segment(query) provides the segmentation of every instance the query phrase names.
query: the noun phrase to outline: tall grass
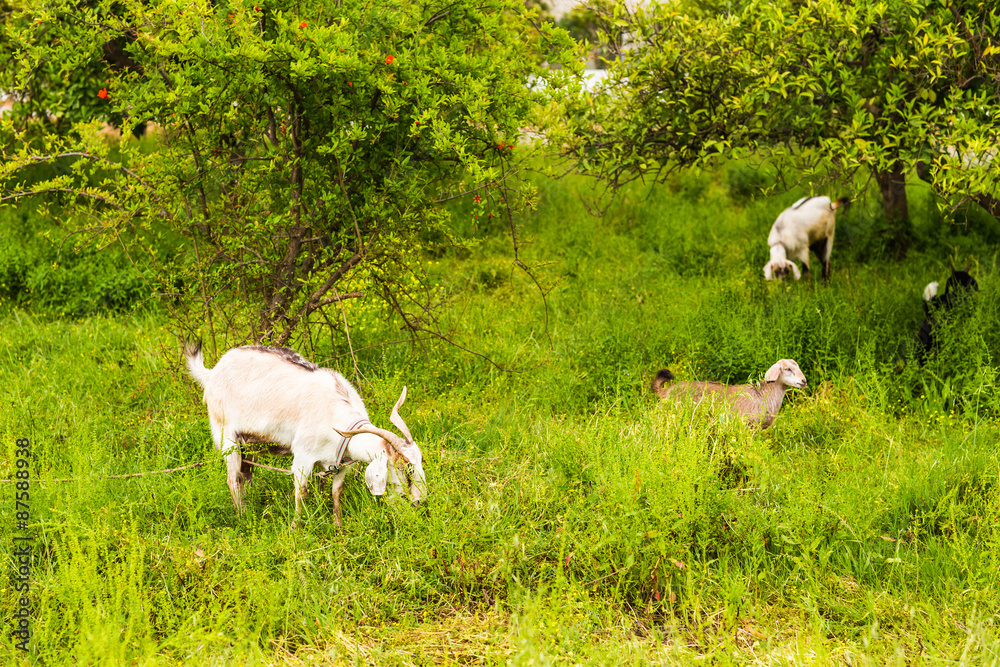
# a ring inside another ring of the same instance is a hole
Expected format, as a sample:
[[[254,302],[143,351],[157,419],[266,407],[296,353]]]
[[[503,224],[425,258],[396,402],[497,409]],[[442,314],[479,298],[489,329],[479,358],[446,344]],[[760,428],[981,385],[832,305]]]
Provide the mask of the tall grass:
[[[422,507],[371,498],[360,479],[348,480],[342,530],[331,525],[331,500],[314,487],[303,528],[289,531],[294,504],[290,479],[267,470],[256,473],[244,518],[234,514],[197,390],[181,368],[178,342],[159,314],[55,316],[48,310],[9,309],[2,323],[4,479],[15,471],[14,438],[32,438],[33,655],[40,663],[237,664],[624,663],[893,662],[986,664],[1000,660],[997,617],[1000,564],[996,369],[998,304],[992,236],[917,219],[917,250],[901,264],[884,257],[864,205],[849,210],[830,283],[765,284],[766,232],[785,200],[736,203],[717,174],[696,174],[662,187],[627,192],[601,219],[589,215],[580,197],[586,182],[538,180],[539,208],[523,221],[524,252],[546,291],[544,301],[532,279],[513,266],[504,229],[465,229],[480,238],[478,253],[429,258],[446,302],[443,319],[458,341],[514,373],[444,344],[386,345],[400,334],[378,308],[347,306],[360,376],[341,342],[317,341],[309,355],[350,375],[364,392],[375,422],[383,424],[402,383],[410,388],[404,413],[423,450],[430,491]],[[774,428],[757,433],[723,412],[655,405],[646,388],[653,371],[668,366],[680,377],[739,382],[754,380],[779,357],[795,357],[809,379],[810,390],[790,393]],[[922,368],[911,359],[925,282],[946,278],[949,242],[971,250],[982,291],[948,323],[940,353]],[[173,474],[110,480],[114,476],[204,461],[209,465]],[[8,585],[1,595],[4,611],[16,609],[16,592]],[[7,520],[2,543],[12,545],[15,529]],[[5,639],[4,662],[21,658]],[[460,204],[454,211],[457,228],[468,223]]]

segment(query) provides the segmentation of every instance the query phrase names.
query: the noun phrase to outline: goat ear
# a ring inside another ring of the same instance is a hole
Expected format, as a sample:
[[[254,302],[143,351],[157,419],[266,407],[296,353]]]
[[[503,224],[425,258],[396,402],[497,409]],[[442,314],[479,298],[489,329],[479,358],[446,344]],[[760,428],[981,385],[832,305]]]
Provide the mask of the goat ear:
[[[796,280],[800,280],[801,276],[801,273],[797,265],[793,262],[790,262],[791,266],[795,279]]]
[[[764,377],[764,382],[772,382],[776,381],[779,377],[783,367],[782,363],[779,361],[767,370]]]
[[[772,269],[772,262],[769,261],[764,267],[763,270],[764,276],[766,280],[772,280],[773,276]]]
[[[963,272],[968,273],[968,272],[971,267],[971,259],[967,264],[965,268],[964,267]]]
[[[388,457],[384,455],[380,455],[373,460],[367,467],[365,473],[365,481],[372,495],[379,496],[385,494],[388,477]]]

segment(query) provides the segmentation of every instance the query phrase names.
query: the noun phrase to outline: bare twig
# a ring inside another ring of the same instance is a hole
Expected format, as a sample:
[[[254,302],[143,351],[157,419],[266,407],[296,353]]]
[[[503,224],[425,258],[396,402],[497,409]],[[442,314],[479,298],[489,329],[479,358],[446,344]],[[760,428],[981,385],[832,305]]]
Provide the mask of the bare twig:
[[[314,309],[352,298],[360,298],[364,296],[364,293],[360,291],[355,291],[329,297],[318,303]]]
[[[621,573],[631,568],[634,564],[634,563],[623,567],[615,571],[592,580],[581,584],[585,587],[607,578]]]
[[[345,335],[347,340],[353,367],[354,367],[355,377],[365,378],[364,377],[359,368],[350,335],[348,322],[342,299],[337,299],[337,302],[340,308],[345,328]],[[336,289],[334,287],[335,295],[337,295]]]
[[[67,193],[100,201],[120,210],[125,210],[122,206],[102,195],[82,191],[71,188],[46,188],[39,190],[26,190],[14,191],[6,196],[0,197],[0,202],[38,195],[53,193]]]
[[[151,192],[155,192],[154,188],[143,180],[139,175],[118,163],[112,161],[105,157],[84,152],[77,151],[44,156],[27,156],[27,159],[37,163],[43,163],[52,161],[57,159],[71,157],[78,157],[110,164],[116,169],[132,177]]]

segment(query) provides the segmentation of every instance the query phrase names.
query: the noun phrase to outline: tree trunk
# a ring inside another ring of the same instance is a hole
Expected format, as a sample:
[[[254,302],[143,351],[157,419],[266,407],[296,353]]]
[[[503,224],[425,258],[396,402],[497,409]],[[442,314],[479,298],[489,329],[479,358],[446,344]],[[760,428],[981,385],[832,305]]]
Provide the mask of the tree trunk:
[[[908,205],[905,187],[905,164],[898,160],[889,171],[877,171],[875,177],[883,197],[883,207],[889,238],[889,245],[895,258],[900,261],[905,256],[912,242],[911,228],[908,213]]]
[[[979,193],[976,197],[977,203],[985,210],[996,219],[1000,220],[1000,200],[987,193]]]

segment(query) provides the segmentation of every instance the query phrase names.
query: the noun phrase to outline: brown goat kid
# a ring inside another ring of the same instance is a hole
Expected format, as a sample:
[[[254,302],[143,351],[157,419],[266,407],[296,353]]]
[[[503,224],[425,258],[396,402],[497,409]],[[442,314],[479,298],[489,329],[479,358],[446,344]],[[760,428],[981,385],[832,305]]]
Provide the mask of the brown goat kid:
[[[675,378],[669,370],[663,369],[658,372],[651,385],[651,389],[662,399],[687,400],[699,404],[705,399],[725,401],[751,426],[766,428],[772,424],[782,404],[785,392],[789,387],[804,388],[808,385],[806,379],[795,361],[788,359],[781,359],[768,370],[761,385],[729,385],[713,382],[686,381],[669,384]]]

